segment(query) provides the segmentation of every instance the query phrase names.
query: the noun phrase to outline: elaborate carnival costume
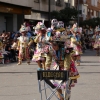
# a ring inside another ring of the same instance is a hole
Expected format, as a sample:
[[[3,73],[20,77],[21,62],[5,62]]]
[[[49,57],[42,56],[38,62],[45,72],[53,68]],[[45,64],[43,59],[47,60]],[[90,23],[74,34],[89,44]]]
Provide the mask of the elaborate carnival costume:
[[[77,84],[77,78],[81,77],[80,76],[76,67],[75,63],[76,59],[76,55],[74,51],[71,53],[71,58],[70,71],[70,75],[71,83],[70,87],[74,87],[75,85],[76,82]]]
[[[18,43],[17,48],[19,51],[19,55],[18,59],[19,59],[18,65],[21,65],[22,64],[22,60],[25,59],[26,59],[28,64],[30,64],[30,60],[29,49],[30,44],[31,46],[32,40],[30,40],[30,39],[27,35],[27,30],[25,26],[21,26],[20,33],[22,34],[18,39]]]
[[[37,35],[35,39],[34,40],[35,43],[37,43],[36,51],[34,53],[34,57],[33,55],[32,61],[36,61],[37,62],[40,69],[45,69],[45,57],[44,53],[45,41],[46,35],[45,37],[46,32],[46,28],[44,24],[42,22],[38,22],[38,23],[35,28],[36,32],[37,30]],[[42,62],[42,63],[41,64],[41,62]]]
[[[48,28],[46,35],[46,42],[52,43],[50,42],[53,40],[53,36],[54,36],[56,31],[55,28],[56,28],[58,23],[57,19],[52,19],[51,24],[51,28]],[[49,51],[51,50],[52,46],[49,45],[51,44],[47,45],[46,45],[44,49],[44,51],[46,54],[46,60],[45,65],[46,69],[50,69],[52,61],[52,55]]]
[[[80,56],[82,53],[81,46],[80,37],[77,33],[78,31],[77,27],[73,25],[73,29],[72,27],[71,31],[73,35],[71,38],[71,47],[73,47],[76,57],[76,61],[77,65],[80,65]]]
[[[93,38],[94,38],[95,42],[94,43],[94,48],[97,52],[98,57],[99,56],[100,50],[100,28],[98,26],[96,29],[96,32]]]
[[[46,34],[46,40],[47,44],[45,46],[44,51],[46,56],[44,57],[46,57],[45,66],[45,67],[47,70],[51,68],[50,67],[52,62],[52,56],[50,52],[49,54],[49,49],[51,49],[51,48],[50,44],[47,43],[51,43],[52,39],[52,29],[50,28],[48,28]]]
[[[58,71],[63,70],[70,70],[72,74],[71,75],[71,80],[74,80],[71,82],[75,83],[77,80],[77,79],[79,76],[78,72],[75,66],[74,61],[72,62],[71,58],[71,54],[70,53],[72,52],[72,48],[71,48],[68,46],[67,46],[65,42],[66,42],[68,37],[67,36],[65,32],[64,25],[65,24],[61,21],[59,21],[57,25],[57,29],[56,32],[52,38],[52,42],[46,47],[45,51],[48,55],[48,53],[50,54],[53,59],[55,63],[54,64],[53,70],[60,70]],[[59,95],[62,94],[62,89],[65,88],[65,84],[64,84],[62,85],[60,86],[62,87],[59,87],[58,92],[58,97],[62,100],[64,99]],[[60,83],[62,81],[55,80],[51,80],[52,84],[55,86],[59,86],[59,82]],[[49,57],[51,56],[46,56],[48,57],[46,59]],[[47,63],[49,63],[48,61]],[[52,69],[51,67],[50,69]]]

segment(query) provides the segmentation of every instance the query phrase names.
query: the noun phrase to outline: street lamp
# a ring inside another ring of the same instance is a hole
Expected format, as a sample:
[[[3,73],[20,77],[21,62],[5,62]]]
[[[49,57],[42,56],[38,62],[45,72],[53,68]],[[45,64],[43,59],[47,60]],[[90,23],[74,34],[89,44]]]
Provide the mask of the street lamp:
[[[50,27],[50,23],[51,15],[51,5],[50,7],[51,3],[50,0],[48,0],[48,19],[49,25]]]
[[[78,27],[79,25],[79,0],[78,1]]]

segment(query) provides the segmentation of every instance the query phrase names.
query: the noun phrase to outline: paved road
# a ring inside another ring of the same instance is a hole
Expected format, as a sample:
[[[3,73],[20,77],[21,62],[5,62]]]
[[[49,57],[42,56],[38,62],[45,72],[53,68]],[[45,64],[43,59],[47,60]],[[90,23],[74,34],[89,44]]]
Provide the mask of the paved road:
[[[40,100],[40,96],[38,90],[38,85],[36,73],[37,67],[36,63],[30,63],[32,64],[28,66],[26,63],[24,63],[20,66],[18,66],[14,63],[15,64],[1,65],[0,63],[0,100]],[[86,52],[82,57],[82,61],[81,66],[77,67],[80,73],[80,77],[81,76],[78,80],[78,82],[76,86],[72,89],[72,93],[71,100],[100,100],[100,62],[100,58],[94,55],[96,54],[92,51],[86,51]],[[48,94],[50,93],[48,90]],[[52,99],[55,100],[57,99]]]

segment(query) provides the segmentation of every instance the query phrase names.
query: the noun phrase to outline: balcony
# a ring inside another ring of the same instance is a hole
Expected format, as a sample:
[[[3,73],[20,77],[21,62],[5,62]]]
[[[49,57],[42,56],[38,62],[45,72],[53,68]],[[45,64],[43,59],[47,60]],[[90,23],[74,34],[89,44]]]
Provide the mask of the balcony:
[[[79,0],[79,4],[87,4],[87,0]],[[76,0],[76,4],[78,4],[78,0]]]

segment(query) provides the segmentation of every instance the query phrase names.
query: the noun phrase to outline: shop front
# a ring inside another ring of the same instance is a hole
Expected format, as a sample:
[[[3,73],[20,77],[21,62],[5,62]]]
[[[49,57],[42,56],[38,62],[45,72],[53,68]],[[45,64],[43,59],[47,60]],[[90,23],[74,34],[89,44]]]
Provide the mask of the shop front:
[[[24,15],[30,15],[31,13],[31,8],[27,7],[21,7],[23,6],[14,5],[5,3],[1,3],[0,1],[0,32],[4,31],[2,30],[9,31],[16,31],[21,27],[19,26],[23,23],[24,19]]]

